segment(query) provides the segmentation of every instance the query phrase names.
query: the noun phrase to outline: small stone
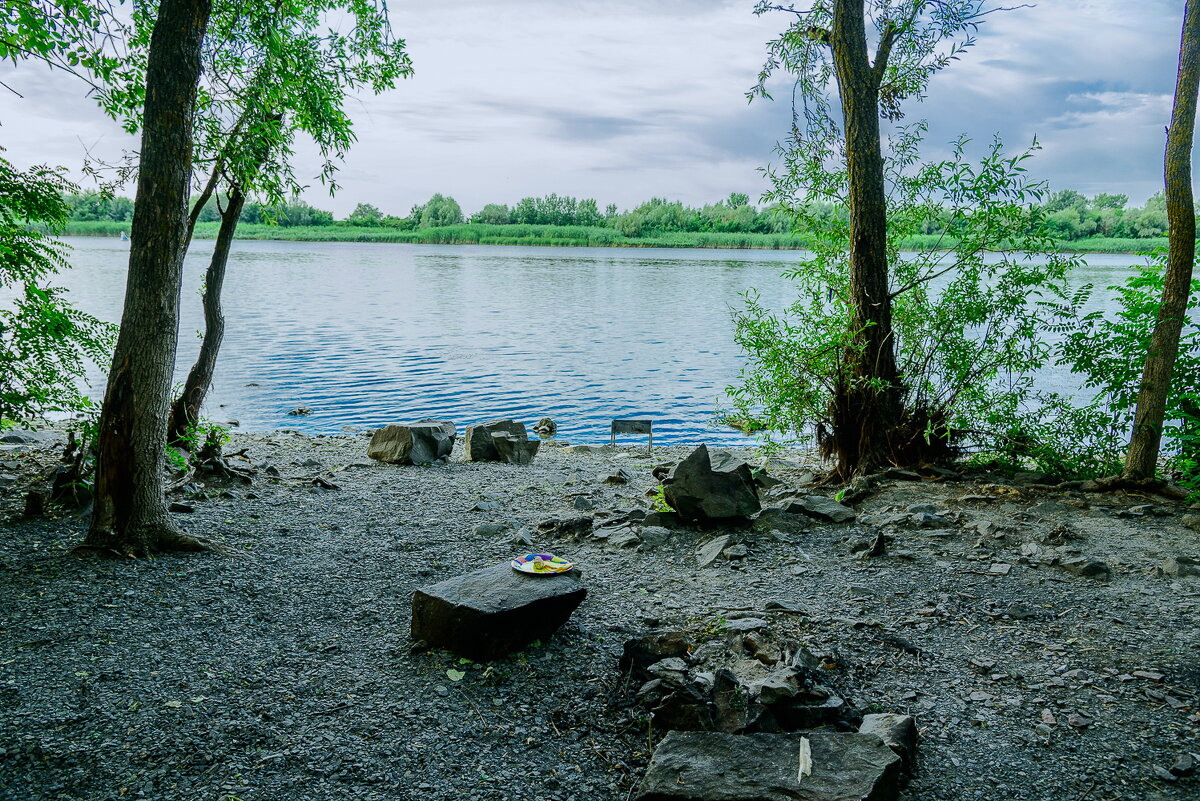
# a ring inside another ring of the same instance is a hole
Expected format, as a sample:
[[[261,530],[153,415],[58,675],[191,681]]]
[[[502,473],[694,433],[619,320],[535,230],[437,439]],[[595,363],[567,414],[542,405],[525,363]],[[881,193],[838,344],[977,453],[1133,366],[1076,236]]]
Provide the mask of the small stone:
[[[1187,577],[1200,576],[1200,560],[1184,556],[1170,557],[1160,564],[1160,568],[1165,575],[1174,578],[1182,578]]]
[[[620,548],[623,547],[632,547],[637,545],[642,541],[639,536],[632,528],[623,528],[623,529],[611,535],[608,541],[609,545]]]
[[[713,563],[722,552],[728,544],[730,539],[729,535],[723,535],[712,540],[699,547],[696,552],[697,566],[703,568]]]
[[[1092,717],[1084,713],[1072,713],[1068,715],[1067,722],[1071,727],[1083,729],[1088,727],[1095,721]]]
[[[179,513],[193,513],[196,509],[194,507],[188,504],[180,502],[171,502],[168,507],[168,511]]]
[[[1048,708],[1042,710],[1040,717],[1042,723],[1048,726],[1053,726],[1057,725],[1057,720],[1052,711]]]
[[[803,613],[806,611],[798,603],[788,600],[768,600],[762,608],[766,611],[780,611],[796,613]]]
[[[613,485],[623,485],[627,484],[633,479],[633,475],[628,471],[623,468],[619,468],[615,472],[602,476],[600,482]]]
[[[485,522],[474,526],[473,533],[477,536],[490,539],[501,535],[511,527],[507,523],[489,522]]]
[[[596,504],[589,498],[585,496],[577,496],[573,501],[572,505],[575,510],[584,511],[594,510]]]
[[[1095,578],[1099,580],[1106,580],[1110,577],[1111,569],[1109,565],[1102,560],[1092,557],[1083,556],[1063,561],[1059,566],[1068,572],[1081,576]]]
[[[747,546],[743,544],[737,544],[723,549],[722,554],[726,559],[731,561],[743,559],[749,555],[749,550]]]
[[[436,694],[440,696],[445,697],[450,694],[449,688],[444,685],[438,684],[434,688]]]
[[[491,500],[483,500],[478,502],[472,507],[472,511],[495,511],[500,509],[501,505],[499,501]]]
[[[1147,670],[1134,670],[1131,675],[1134,677],[1156,682],[1161,682],[1166,676],[1162,673],[1157,671]]]
[[[885,470],[883,474],[884,478],[902,481],[921,481],[922,477],[918,473],[893,467]]]
[[[769,626],[769,622],[760,618],[750,617],[728,620],[725,626],[726,630],[730,632],[749,632],[767,628]]]
[[[1200,514],[1189,514],[1183,516],[1179,521],[1185,526],[1196,531],[1200,531]]]
[[[1038,611],[1021,602],[1016,602],[1005,609],[1004,615],[1013,620],[1024,620],[1038,616]]]
[[[1153,768],[1153,772],[1156,778],[1169,783],[1174,783],[1178,781],[1178,777],[1167,769],[1162,768],[1161,766],[1155,765]]]
[[[855,511],[831,498],[820,496],[803,496],[782,506],[783,511],[793,514],[803,514],[814,518],[837,523],[853,520],[856,516]]]
[[[1012,564],[1002,563],[992,563],[988,572],[993,575],[1002,576],[1008,576],[1012,568]]]
[[[1168,770],[1175,776],[1180,777],[1191,776],[1197,770],[1197,763],[1200,762],[1200,755],[1192,754],[1182,754]]]
[[[642,542],[651,547],[659,547],[666,544],[672,535],[670,530],[666,528],[658,526],[645,526],[639,531]]]

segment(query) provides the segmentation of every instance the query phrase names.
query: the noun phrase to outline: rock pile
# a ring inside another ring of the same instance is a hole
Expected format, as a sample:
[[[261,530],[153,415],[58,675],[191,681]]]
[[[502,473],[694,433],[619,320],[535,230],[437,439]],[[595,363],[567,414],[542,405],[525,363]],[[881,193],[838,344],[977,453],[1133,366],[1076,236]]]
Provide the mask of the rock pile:
[[[834,690],[822,682],[819,659],[796,642],[778,640],[769,632],[767,622],[758,618],[741,618],[725,622],[717,620],[710,625],[712,638],[702,643],[684,632],[665,632],[627,641],[620,665],[637,686],[637,702],[653,714],[654,726],[663,729],[736,733],[792,731],[830,724],[850,729],[854,711]]]
[[[897,797],[902,772],[909,769],[915,755],[917,729],[911,716],[875,713],[862,719],[836,691],[822,682],[822,661],[798,643],[775,636],[764,619],[745,617],[712,621],[699,635],[678,631],[657,633],[626,641],[620,665],[636,689],[636,703],[650,711],[655,728],[670,730],[656,749],[636,796],[641,801],[888,801]]]

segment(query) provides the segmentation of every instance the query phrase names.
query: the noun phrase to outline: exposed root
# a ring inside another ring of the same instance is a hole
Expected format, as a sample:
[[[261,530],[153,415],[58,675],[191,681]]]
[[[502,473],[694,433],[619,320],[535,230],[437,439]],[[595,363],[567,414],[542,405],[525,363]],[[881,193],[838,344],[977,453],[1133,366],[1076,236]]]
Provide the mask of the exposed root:
[[[1171,500],[1183,501],[1189,497],[1188,491],[1166,480],[1157,478],[1135,479],[1119,475],[1090,480],[1065,482],[1058,487],[1062,489],[1074,489],[1086,492],[1105,492],[1130,491],[1156,494]]]
[[[229,557],[242,556],[240,552],[220,542],[208,538],[189,535],[172,526],[157,526],[151,531],[127,531],[119,534],[116,530],[90,531],[84,542],[72,549],[72,554],[79,555],[90,553],[117,558],[151,558],[156,555],[173,552],[209,552]]]

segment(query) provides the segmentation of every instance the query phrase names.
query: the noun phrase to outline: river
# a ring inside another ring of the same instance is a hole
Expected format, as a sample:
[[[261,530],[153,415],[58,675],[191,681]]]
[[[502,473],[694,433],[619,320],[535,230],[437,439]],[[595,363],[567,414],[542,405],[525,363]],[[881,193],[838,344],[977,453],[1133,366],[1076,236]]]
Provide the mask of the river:
[[[726,386],[734,382],[745,360],[734,342],[730,311],[743,291],[756,287],[768,302],[783,306],[791,296],[791,283],[779,274],[798,259],[796,252],[598,248],[569,248],[237,241],[231,256],[225,294],[227,333],[206,414],[219,423],[234,420],[249,431],[290,428],[312,433],[331,433],[437,416],[460,425],[507,416],[531,425],[545,415],[559,422],[559,437],[581,443],[607,442],[610,419],[630,417],[653,419],[656,443],[748,443],[745,435],[712,423]],[[56,278],[77,306],[103,319],[119,320],[129,243],[113,238],[68,238],[72,268]],[[195,356],[202,317],[198,292],[213,242],[195,241],[186,264],[180,336],[179,381]],[[1140,258],[1126,255],[1094,255],[1077,279],[1103,287],[1120,281]],[[288,416],[298,406],[313,410],[309,416]]]

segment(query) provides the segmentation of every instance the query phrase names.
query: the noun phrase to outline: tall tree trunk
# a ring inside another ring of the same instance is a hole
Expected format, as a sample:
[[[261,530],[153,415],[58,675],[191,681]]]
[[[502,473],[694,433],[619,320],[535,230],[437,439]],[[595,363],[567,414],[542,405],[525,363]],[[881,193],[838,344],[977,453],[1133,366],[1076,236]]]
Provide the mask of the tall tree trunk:
[[[1154,476],[1159,452],[1167,398],[1185,316],[1194,263],[1196,229],[1191,178],[1191,158],[1200,74],[1200,0],[1188,0],[1185,7],[1176,90],[1165,152],[1165,194],[1169,231],[1169,251],[1162,299],[1146,360],[1137,402],[1133,431],[1124,473],[1126,478],[1142,479]]]
[[[175,443],[180,442],[187,429],[198,422],[204,401],[211,386],[218,355],[222,344],[225,327],[221,298],[231,246],[245,200],[245,196],[241,188],[235,185],[221,214],[221,224],[206,274],[203,301],[205,328],[201,346],[195,362],[189,372],[182,392],[171,407],[167,441]]]
[[[863,0],[835,0],[830,40],[845,129],[849,188],[848,203],[850,240],[849,271],[853,340],[847,353],[843,384],[837,388],[833,403],[834,441],[833,455],[838,457],[838,471],[844,478],[887,462],[890,438],[902,419],[902,401],[893,340],[887,259],[886,206],[879,122],[879,73],[870,63],[867,48]]]
[[[178,332],[178,314],[192,156],[192,124],[201,65],[201,48],[211,8],[211,0],[161,0],[150,46],[137,193],[131,231],[130,259],[122,321],[100,416],[94,512],[84,546],[140,557],[160,550],[201,548],[204,544],[179,532],[168,515],[164,500],[163,467],[166,425]]]

